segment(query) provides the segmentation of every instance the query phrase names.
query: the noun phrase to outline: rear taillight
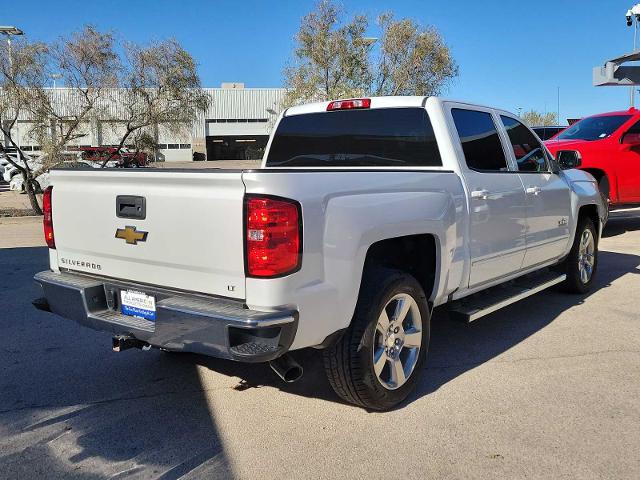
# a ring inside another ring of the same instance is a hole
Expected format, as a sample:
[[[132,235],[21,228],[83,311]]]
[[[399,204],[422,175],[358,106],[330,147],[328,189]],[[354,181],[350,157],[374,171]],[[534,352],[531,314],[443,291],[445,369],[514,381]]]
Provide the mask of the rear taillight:
[[[246,265],[247,275],[253,277],[278,277],[292,273],[300,268],[301,260],[302,234],[301,214],[300,205],[294,201],[278,198],[251,195],[246,197],[245,203],[246,241]]]
[[[327,111],[357,109],[370,108],[371,103],[371,99],[367,98],[363,98],[361,99],[351,99],[334,101],[329,103],[327,107]]]
[[[55,243],[53,223],[52,216],[52,191],[53,187],[49,186],[45,191],[43,197],[43,218],[44,234],[47,245],[50,249],[56,249]]]

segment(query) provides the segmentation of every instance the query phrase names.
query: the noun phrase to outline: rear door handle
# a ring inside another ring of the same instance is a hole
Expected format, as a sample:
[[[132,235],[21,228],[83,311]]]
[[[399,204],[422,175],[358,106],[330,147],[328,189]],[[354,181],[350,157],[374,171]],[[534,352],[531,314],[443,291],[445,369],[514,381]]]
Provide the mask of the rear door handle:
[[[489,195],[489,191],[484,189],[480,190],[476,190],[471,192],[471,197],[472,199],[476,199],[487,200]]]
[[[536,196],[540,194],[541,192],[541,188],[536,186],[534,187],[528,187],[526,188],[526,192],[527,194],[536,195]]]

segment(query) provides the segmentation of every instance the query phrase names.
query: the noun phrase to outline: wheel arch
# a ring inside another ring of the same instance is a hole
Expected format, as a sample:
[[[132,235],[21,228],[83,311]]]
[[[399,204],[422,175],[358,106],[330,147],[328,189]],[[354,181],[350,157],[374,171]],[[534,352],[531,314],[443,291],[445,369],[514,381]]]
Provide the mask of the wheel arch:
[[[609,201],[613,199],[617,198],[617,183],[614,177],[609,172],[602,168],[590,167],[580,169],[586,172],[591,174],[595,179],[600,187],[601,179],[605,178],[607,179],[608,187],[609,191],[607,192]]]
[[[437,237],[433,234],[417,234],[390,238],[378,241],[369,246],[365,258],[362,276],[366,274],[367,270],[376,265],[401,270],[414,276],[425,292],[427,299],[433,299],[438,279],[438,274],[440,266],[438,259],[439,245]]]
[[[580,207],[578,214],[578,221],[584,218],[589,218],[593,223],[596,229],[599,237],[601,234],[601,224],[597,205],[593,204],[588,204]]]
[[[582,168],[582,170],[587,172],[589,173],[599,182],[601,178],[605,176],[610,177],[604,169],[591,167],[586,167],[588,168]]]

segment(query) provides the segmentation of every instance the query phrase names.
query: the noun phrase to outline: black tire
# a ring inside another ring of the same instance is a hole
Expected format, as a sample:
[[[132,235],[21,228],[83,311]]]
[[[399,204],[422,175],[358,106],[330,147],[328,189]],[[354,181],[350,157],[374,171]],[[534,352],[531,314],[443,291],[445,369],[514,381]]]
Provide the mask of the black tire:
[[[325,370],[329,381],[336,394],[347,402],[373,410],[389,410],[404,400],[413,390],[425,362],[430,336],[430,313],[424,291],[415,278],[402,271],[375,267],[365,270],[358,300],[352,322],[341,338],[323,352]],[[408,294],[416,303],[419,310],[421,322],[421,343],[414,366],[404,384],[395,389],[387,389],[374,371],[374,352],[376,337],[378,319],[386,305],[398,294]]]
[[[597,231],[592,220],[587,217],[582,217],[579,221],[571,251],[561,266],[561,270],[567,275],[567,279],[562,285],[564,290],[570,293],[584,294],[589,291],[592,285],[597,271],[598,263],[598,240]],[[583,235],[587,229],[594,240],[593,263],[591,274],[587,282],[581,277],[580,262],[580,245]]]

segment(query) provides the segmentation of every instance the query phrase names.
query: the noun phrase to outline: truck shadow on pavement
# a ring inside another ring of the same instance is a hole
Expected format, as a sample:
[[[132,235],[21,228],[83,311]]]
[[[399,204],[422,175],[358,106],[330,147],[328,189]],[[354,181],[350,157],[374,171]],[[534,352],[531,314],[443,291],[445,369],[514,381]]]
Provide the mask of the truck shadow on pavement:
[[[606,238],[618,236],[628,232],[636,231],[640,230],[640,209],[626,211],[612,212],[603,233],[603,237]]]
[[[178,478],[188,473],[208,478],[233,478],[212,410],[208,405],[206,388],[202,383],[196,364],[185,359],[174,359],[158,351],[145,352],[129,351],[117,355],[109,350],[110,335],[79,327],[73,323],[34,310],[29,301],[38,293],[32,281],[33,274],[46,268],[48,255],[45,248],[0,249],[0,399],[0,478],[96,478],[138,476],[148,478]]]
[[[539,293],[469,324],[450,321],[446,311],[437,311],[432,320],[431,344],[426,369],[416,390],[408,402],[435,391],[441,386],[470,370],[496,357],[546,327],[565,311],[584,302],[588,297],[609,286],[617,279],[626,274],[640,274],[640,256],[600,250],[599,267],[592,291],[585,295],[568,294],[554,288]]]
[[[608,286],[618,278],[628,273],[640,273],[640,256],[606,251],[600,251],[600,266],[592,292],[586,295],[571,295],[552,289],[540,293],[469,324],[449,320],[446,309],[436,309],[432,321],[431,341],[426,366],[415,391],[399,408],[437,390],[441,386],[470,370],[498,356],[547,326],[566,310],[581,303],[591,295]],[[268,386],[296,395],[308,396],[336,402],[341,402],[333,392],[324,374],[321,352],[312,349],[293,352],[294,357],[304,368],[305,374],[297,383],[285,384],[272,373],[267,365],[261,364],[248,366],[194,355],[193,359],[201,365],[241,379],[236,389],[258,388]],[[544,295],[544,302],[539,301]]]

